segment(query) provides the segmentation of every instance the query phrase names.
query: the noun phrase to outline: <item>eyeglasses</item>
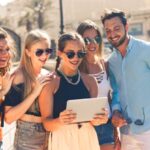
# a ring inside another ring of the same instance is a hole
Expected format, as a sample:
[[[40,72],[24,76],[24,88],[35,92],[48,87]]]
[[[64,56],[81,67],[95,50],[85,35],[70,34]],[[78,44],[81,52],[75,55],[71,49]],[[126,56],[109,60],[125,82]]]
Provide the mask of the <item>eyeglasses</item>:
[[[101,39],[100,36],[96,36],[95,38],[87,38],[89,37],[84,38],[85,44],[88,45],[91,43],[95,43],[100,44],[101,43]]]
[[[84,51],[79,51],[76,53],[73,51],[67,51],[69,52],[64,52],[69,59],[71,59],[75,57],[76,54],[78,58],[83,58],[86,54],[86,52]]]
[[[145,115],[144,108],[142,108],[143,117],[143,121],[142,119],[136,119],[134,122],[134,124],[140,126],[144,125],[145,119]],[[127,111],[127,106],[126,106],[123,112],[123,117],[125,118],[127,123],[130,124],[133,122],[131,118],[129,116],[128,118]]]
[[[44,52],[47,56],[48,55],[51,54],[53,51],[53,49],[47,48],[48,49],[43,50],[45,49],[38,49],[35,51],[35,55],[38,57],[41,57],[39,56],[43,55]]]
[[[2,49],[4,50],[0,49],[0,54],[4,54],[2,55],[8,54],[8,53],[10,49],[9,48],[7,49]]]

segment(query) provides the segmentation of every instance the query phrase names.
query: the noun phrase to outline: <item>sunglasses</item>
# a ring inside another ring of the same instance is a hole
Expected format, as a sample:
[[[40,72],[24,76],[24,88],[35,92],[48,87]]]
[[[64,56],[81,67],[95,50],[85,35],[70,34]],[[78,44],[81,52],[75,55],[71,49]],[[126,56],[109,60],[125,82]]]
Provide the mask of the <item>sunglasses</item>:
[[[38,57],[39,57],[44,54],[42,53],[45,53],[47,55],[51,54],[53,51],[53,49],[49,48],[45,49],[46,50],[42,49],[38,49],[35,51],[35,55]]]
[[[140,126],[144,125],[144,122],[145,122],[145,112],[144,112],[144,108],[142,108],[143,119],[137,119],[134,122],[134,124]],[[124,114],[124,118],[125,118],[128,124],[131,124],[133,122],[132,119],[130,117],[128,117],[128,115],[126,113],[127,112],[127,106],[125,107],[125,110],[123,111],[124,113],[123,114]],[[126,115],[125,114],[126,114]]]
[[[75,57],[76,54],[78,58],[83,58],[86,54],[86,52],[84,51],[79,51],[76,53],[73,51],[67,51],[69,52],[64,52],[69,59],[71,59]]]
[[[101,44],[99,43],[101,43],[101,39],[100,36],[96,36],[95,38],[87,38],[89,37],[84,38],[85,44],[88,45],[91,43]]]

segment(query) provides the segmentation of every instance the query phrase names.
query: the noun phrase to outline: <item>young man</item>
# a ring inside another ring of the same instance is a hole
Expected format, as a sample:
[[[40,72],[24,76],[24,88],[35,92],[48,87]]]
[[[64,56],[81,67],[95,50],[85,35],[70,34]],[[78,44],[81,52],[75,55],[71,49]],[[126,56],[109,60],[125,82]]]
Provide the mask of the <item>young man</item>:
[[[114,48],[114,50],[109,60],[109,69],[111,84],[113,88],[113,94],[112,107],[113,113],[112,120],[113,124],[121,129],[121,134],[122,150],[148,150],[150,146],[150,142],[148,141],[150,137],[150,117],[149,113],[150,109],[150,103],[149,99],[150,95],[149,88],[150,90],[150,43],[140,40],[133,37],[128,34],[128,25],[127,20],[125,16],[125,13],[119,10],[108,10],[101,19],[105,30],[107,39],[111,43]]]

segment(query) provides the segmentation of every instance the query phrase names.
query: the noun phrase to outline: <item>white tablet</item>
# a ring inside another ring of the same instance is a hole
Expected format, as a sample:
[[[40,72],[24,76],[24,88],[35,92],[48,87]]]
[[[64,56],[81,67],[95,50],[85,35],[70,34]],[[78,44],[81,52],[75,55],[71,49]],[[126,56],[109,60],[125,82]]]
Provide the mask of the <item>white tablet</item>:
[[[110,109],[109,107],[108,98],[106,97],[99,97],[95,98],[89,98],[83,99],[69,100],[67,101],[67,105],[66,109],[70,109],[74,111],[77,115],[77,117],[73,122],[73,123],[80,122],[86,122],[92,120],[92,119],[96,113],[97,114],[102,113],[102,108],[105,108]]]

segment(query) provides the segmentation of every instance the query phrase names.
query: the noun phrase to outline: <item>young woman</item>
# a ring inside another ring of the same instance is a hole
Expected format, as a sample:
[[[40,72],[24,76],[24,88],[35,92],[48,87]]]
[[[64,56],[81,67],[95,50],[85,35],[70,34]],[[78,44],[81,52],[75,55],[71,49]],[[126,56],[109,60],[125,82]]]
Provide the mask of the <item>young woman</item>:
[[[79,34],[72,32],[74,33],[68,33],[64,34],[59,38],[58,45],[58,55],[60,62],[59,66],[56,70],[56,76],[51,82],[51,83],[46,85],[42,91],[39,100],[40,108],[42,116],[44,126],[46,130],[51,132],[51,135],[49,139],[49,150],[99,150],[99,146],[95,130],[94,131],[93,125],[98,125],[107,122],[108,118],[108,114],[106,110],[103,110],[105,115],[96,115],[90,122],[86,123],[75,124],[71,124],[76,117],[76,113],[71,110],[67,110],[66,107],[67,100],[72,99],[77,99],[95,97],[97,96],[97,86],[96,82],[94,78],[88,75],[82,73],[77,69],[86,53],[85,48],[84,42],[82,38]]]
[[[22,55],[21,61],[19,67],[15,70],[14,74],[15,76],[13,81],[12,86],[5,98],[5,103],[6,107],[5,114],[5,122],[10,123],[17,121],[17,127],[15,136],[14,147],[15,150],[47,150],[47,133],[44,129],[42,125],[42,121],[38,101],[38,97],[43,87],[49,82],[50,78],[47,74],[48,72],[42,68],[52,51],[50,48],[50,39],[48,35],[44,31],[40,30],[32,30],[27,36],[25,42],[25,46]]]
[[[90,20],[85,20],[78,26],[77,31],[84,39],[86,45],[87,53],[86,57],[85,58],[82,62],[80,66],[80,71],[89,74],[94,77],[96,78],[98,85],[99,89],[98,96],[103,97],[107,97],[111,89],[107,74],[106,67],[102,53],[102,39],[99,28],[98,27],[95,23]],[[113,150],[114,148],[114,136],[113,132],[114,129],[110,119],[109,120],[106,124],[95,127],[98,137],[101,150]]]
[[[14,45],[12,40],[8,33],[4,30],[5,29],[0,28],[0,117],[1,123],[0,128],[0,148],[1,150],[2,140],[2,136],[3,138],[2,132],[2,128],[4,125],[4,104],[5,94],[9,91],[13,78],[13,76],[9,76],[11,75],[7,72],[9,72],[11,61],[11,59],[15,51]]]

